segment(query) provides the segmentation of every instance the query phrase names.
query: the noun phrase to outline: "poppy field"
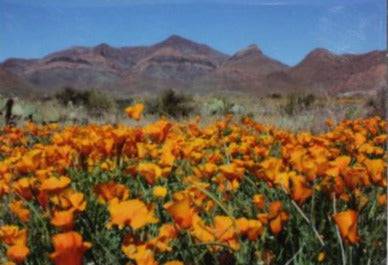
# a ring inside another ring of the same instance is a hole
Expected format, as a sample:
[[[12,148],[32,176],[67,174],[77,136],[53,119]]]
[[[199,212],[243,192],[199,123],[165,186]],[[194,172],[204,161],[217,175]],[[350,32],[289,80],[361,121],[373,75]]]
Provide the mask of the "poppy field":
[[[296,133],[259,123],[248,117],[239,118],[228,115],[206,125],[201,125],[200,117],[180,122],[163,119],[144,125],[67,125],[55,124],[41,125],[30,123],[17,127],[2,127],[0,134],[0,264],[110,265],[127,264],[139,265],[252,264],[297,264],[372,265],[383,264],[386,256],[387,212],[386,207],[386,160],[387,122],[378,117],[342,121],[338,123],[328,120],[326,131],[321,133],[300,132]],[[141,120],[143,104],[136,104],[125,109],[129,119]]]

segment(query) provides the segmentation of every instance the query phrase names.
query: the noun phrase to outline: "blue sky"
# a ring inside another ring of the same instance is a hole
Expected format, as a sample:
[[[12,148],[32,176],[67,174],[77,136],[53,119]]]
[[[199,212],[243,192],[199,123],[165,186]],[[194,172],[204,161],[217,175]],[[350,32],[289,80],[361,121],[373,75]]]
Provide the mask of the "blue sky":
[[[385,48],[386,39],[385,0],[238,0],[87,0],[0,0],[0,61],[10,57],[34,58],[43,56],[51,52],[73,46],[92,46],[103,42],[115,46],[125,46],[148,45],[162,40],[173,34],[178,34],[198,42],[207,44],[229,55],[253,43],[257,44],[266,54],[290,65],[296,64],[311,50],[317,47],[323,47],[338,53],[356,53]]]

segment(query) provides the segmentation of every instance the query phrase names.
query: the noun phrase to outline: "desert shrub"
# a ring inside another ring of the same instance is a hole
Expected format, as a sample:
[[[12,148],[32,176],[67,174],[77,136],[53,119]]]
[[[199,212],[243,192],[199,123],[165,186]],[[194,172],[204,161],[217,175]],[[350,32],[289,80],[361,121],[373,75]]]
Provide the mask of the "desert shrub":
[[[269,96],[269,98],[276,99],[278,99],[282,98],[282,95],[278,93],[271,93]]]
[[[134,99],[132,98],[125,98],[123,99],[116,99],[115,101],[116,107],[117,105],[118,110],[122,110],[131,105],[134,103]]]
[[[285,113],[289,115],[293,115],[303,110],[309,109],[312,107],[316,100],[316,98],[313,94],[309,94],[305,95],[306,94],[299,94],[293,93],[286,96],[286,102],[284,108]]]
[[[370,110],[369,116],[373,116],[377,115],[383,117],[387,116],[386,115],[387,103],[387,97],[386,93],[387,93],[385,89],[381,89],[377,94],[376,96],[368,98],[368,100],[366,102],[366,108],[367,106]]]
[[[225,115],[231,113],[232,113],[232,109],[234,106],[234,104],[226,99],[224,98],[212,98],[206,105],[206,112],[210,115]]]
[[[65,115],[64,116],[63,109],[55,102],[49,102],[38,109],[34,118],[38,121],[43,122],[57,122],[63,120]]]
[[[230,110],[231,113],[237,115],[242,115],[246,113],[246,109],[243,105],[237,104],[233,104],[233,105]]]
[[[108,112],[113,110],[115,106],[115,101],[108,95],[100,91],[92,90],[85,92],[85,100],[84,104],[86,108],[92,115],[101,116],[103,113]]]
[[[145,100],[145,104],[146,112],[150,114],[156,114],[162,116],[167,116],[175,118],[184,117],[188,116],[196,111],[196,110],[192,96],[181,93],[178,93],[173,90],[169,89],[161,92],[158,96],[149,98]]]
[[[345,119],[356,119],[362,116],[362,110],[359,106],[355,105],[351,105],[347,107],[344,114],[345,115]]]
[[[94,90],[78,91],[73,88],[69,87],[64,88],[54,96],[59,102],[66,106],[70,104],[76,106],[84,106],[89,113],[94,116],[100,116],[104,113],[113,110],[116,104],[112,97],[107,94],[100,91]]]
[[[300,103],[303,107],[308,108],[312,106],[316,101],[316,99],[315,95],[311,94],[309,94],[299,97],[299,105]]]
[[[71,87],[64,87],[63,89],[55,94],[55,98],[61,103],[64,105],[72,104],[77,105],[84,104],[84,103],[86,100],[86,96],[87,96],[85,91],[78,91],[75,89]]]

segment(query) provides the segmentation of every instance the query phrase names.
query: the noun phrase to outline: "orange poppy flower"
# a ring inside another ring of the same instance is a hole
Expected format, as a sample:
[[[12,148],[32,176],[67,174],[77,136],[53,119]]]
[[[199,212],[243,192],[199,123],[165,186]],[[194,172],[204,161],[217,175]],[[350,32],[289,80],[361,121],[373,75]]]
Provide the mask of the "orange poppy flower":
[[[49,204],[49,200],[50,198],[48,193],[43,191],[39,191],[37,198],[37,200],[41,207],[43,207],[45,209],[47,208]]]
[[[236,180],[242,179],[244,174],[245,170],[244,168],[234,163],[230,163],[232,164],[228,164],[220,166],[219,169],[223,176],[228,179],[231,180],[238,179]]]
[[[282,231],[284,223],[288,220],[288,214],[284,211],[283,210],[282,202],[280,201],[273,201],[269,206],[269,211],[268,218],[271,232],[276,235],[280,233]]]
[[[262,194],[255,194],[252,199],[253,204],[259,209],[260,209],[264,208],[265,204],[265,196]]]
[[[282,160],[277,158],[271,157],[266,159],[262,162],[260,164],[263,170],[264,174],[265,175],[261,177],[263,177],[267,180],[272,181],[274,181],[279,173],[283,166]],[[261,176],[260,172],[259,175],[260,176]]]
[[[65,230],[70,230],[73,228],[74,224],[74,210],[70,209],[70,210],[59,211],[55,211],[53,216],[51,220],[51,224],[60,229]]]
[[[6,256],[7,254],[8,259],[17,264],[19,264],[23,263],[29,254],[30,252],[29,248],[24,245],[13,245],[7,249]]]
[[[162,119],[154,123],[147,125],[143,130],[145,135],[149,137],[153,140],[159,143],[164,141],[166,138],[172,126],[172,124],[166,120]]]
[[[108,161],[103,161],[105,162],[101,163],[100,168],[102,171],[113,171],[113,170],[116,166],[115,162],[113,161],[112,161],[106,160]]]
[[[175,260],[173,261],[169,261],[163,264],[166,265],[184,265],[184,263],[180,261]]]
[[[212,230],[215,237],[218,241],[227,243],[232,249],[237,250],[238,250],[240,246],[238,241],[237,238],[237,225],[233,219],[227,216],[215,216],[214,219],[213,224],[213,228]]]
[[[306,179],[300,175],[292,175],[290,176],[291,186],[291,196],[293,200],[300,204],[301,204],[311,197],[313,192],[312,189],[307,186]]]
[[[121,201],[128,199],[130,193],[129,188],[124,185],[119,183],[111,182],[107,182],[109,183],[104,183],[96,185],[94,190],[97,195],[100,202],[108,202],[116,198]]]
[[[108,228],[113,225],[117,225],[120,229],[127,225],[134,229],[138,229],[148,224],[152,224],[157,222],[158,220],[154,215],[153,209],[148,209],[146,205],[141,201],[137,199],[130,200],[119,202],[116,198],[109,203],[108,208],[111,218],[108,224]]]
[[[81,212],[85,210],[86,206],[86,202],[84,196],[84,194],[71,189],[67,189],[59,194],[53,195],[50,196],[50,202],[56,206],[56,207],[61,209],[64,210],[68,210],[72,209],[76,212]]]
[[[71,192],[67,194],[66,194],[65,198],[70,201],[71,209],[74,210],[76,212],[81,212],[85,210],[86,208],[86,203],[85,198],[83,193],[79,192]]]
[[[382,144],[388,140],[388,134],[384,134],[380,135],[376,137],[375,137],[373,141],[377,144],[381,145]]]
[[[176,199],[172,202],[170,202],[164,205],[164,206],[167,210],[174,220],[175,223],[181,228],[186,229],[192,226],[193,220],[194,215],[196,214],[194,210],[191,206],[191,202],[189,197],[187,196],[183,196],[183,198]]]
[[[34,180],[31,178],[24,177],[19,179],[12,185],[15,191],[15,192],[25,199],[28,200],[32,199],[33,198]]]
[[[215,240],[215,237],[213,233],[212,228],[207,226],[201,218],[197,215],[193,216],[192,227],[190,231],[192,235],[200,241],[203,242],[211,242]]]
[[[236,223],[240,233],[248,237],[248,239],[253,241],[258,239],[258,238],[262,233],[264,229],[264,227],[262,223],[258,220],[244,218],[240,218],[236,220]]]
[[[62,176],[58,178],[56,177],[49,177],[49,178],[44,180],[41,185],[40,188],[42,191],[53,192],[55,192],[54,193],[64,189],[65,188],[70,184],[71,180],[70,178],[63,176]]]
[[[5,244],[10,245],[26,245],[27,241],[27,230],[25,229],[21,229],[18,227],[14,225],[5,225],[0,227],[0,241],[3,241]]]
[[[140,174],[145,178],[148,184],[154,184],[158,178],[162,177],[162,172],[161,168],[157,165],[153,163],[147,162],[143,162],[139,164],[137,169]]]
[[[351,168],[346,168],[343,173],[343,179],[347,187],[351,189],[352,190],[362,185],[368,186],[370,185],[370,181],[367,173],[365,168],[361,166],[358,165]]]
[[[144,245],[137,246],[132,244],[131,244],[127,246],[123,246],[122,249],[123,253],[129,258],[133,260],[139,265],[158,265],[154,258],[154,253]]]
[[[153,189],[153,196],[157,198],[164,198],[167,194],[167,189],[165,187],[161,186],[155,186]]]
[[[0,227],[0,241],[1,241],[8,246],[6,256],[7,254],[8,259],[17,264],[23,263],[29,253],[29,249],[26,245],[27,241],[27,229],[20,229],[19,227],[12,225],[6,225]]]
[[[208,178],[212,177],[216,172],[217,170],[217,165],[213,163],[209,162],[199,167],[201,173],[203,177]]]
[[[336,177],[337,176],[348,166],[351,161],[351,157],[349,156],[339,156],[334,160],[329,163],[329,167],[326,171],[326,174],[330,176]]]
[[[173,239],[175,239],[178,234],[178,230],[176,228],[173,224],[163,224],[159,229],[159,235],[156,237],[152,239],[147,242],[147,246],[151,249],[156,249],[161,252],[169,251],[173,250],[169,244]]]
[[[68,264],[77,265],[83,265],[83,256],[86,251],[91,248],[91,244],[88,242],[84,242],[81,235],[77,232],[73,231],[68,232],[54,235],[52,239],[54,248],[54,252],[50,256],[50,257],[56,265],[70,265]]]
[[[16,165],[16,169],[19,173],[24,174],[34,171],[38,167],[39,163],[39,157],[41,153],[41,151],[39,150],[30,150],[29,152],[23,155]]]
[[[352,210],[345,210],[347,211],[340,212],[336,214],[333,216],[334,220],[338,227],[342,238],[347,242],[351,244],[355,244],[359,242],[360,239],[358,234],[357,227],[357,220],[358,216],[356,211]]]
[[[144,108],[144,105],[142,103],[139,103],[135,104],[126,108],[125,111],[127,113],[128,117],[137,121],[139,121],[143,112]]]
[[[383,177],[385,165],[385,163],[383,159],[365,159],[363,163],[364,163],[367,168],[369,175],[373,182],[378,183],[382,181],[384,177]]]
[[[30,213],[29,209],[25,207],[24,203],[21,201],[14,201],[10,203],[9,202],[9,207],[10,211],[18,217],[21,221],[26,222],[30,219]]]
[[[0,197],[2,197],[4,195],[9,193],[10,191],[9,180],[1,179],[0,180]]]
[[[377,201],[380,206],[385,206],[387,203],[387,194],[379,194],[381,195],[377,195]]]
[[[168,138],[170,139],[167,139],[163,146],[161,150],[160,156],[160,160],[159,164],[163,166],[173,166],[174,162],[176,158],[175,153],[176,155],[176,147],[177,143],[175,139],[173,140],[169,140],[172,138]]]

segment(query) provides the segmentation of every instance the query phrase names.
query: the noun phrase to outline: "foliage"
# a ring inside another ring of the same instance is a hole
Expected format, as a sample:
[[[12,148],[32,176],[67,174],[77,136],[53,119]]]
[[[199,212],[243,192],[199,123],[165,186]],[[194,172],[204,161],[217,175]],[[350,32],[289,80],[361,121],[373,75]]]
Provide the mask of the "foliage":
[[[115,103],[113,99],[111,97],[104,93],[99,91],[93,90],[89,91],[86,91],[85,94],[86,101],[84,103],[85,106],[91,115],[100,116],[104,114],[106,112],[112,111],[115,107]]]
[[[64,105],[72,104],[76,105],[80,105],[85,103],[87,100],[87,96],[86,92],[75,90],[74,88],[70,87],[64,87],[63,89],[55,94],[55,98]]]
[[[286,96],[286,103],[284,107],[284,110],[287,115],[293,115],[303,110],[309,109],[314,103],[316,99],[316,97],[312,94],[306,94],[308,95],[300,94],[293,93]]]
[[[129,105],[133,104],[134,100],[133,98],[125,98],[121,99],[116,99],[115,102],[117,106],[118,111],[119,110],[122,110],[126,108]]]
[[[278,99],[282,98],[282,95],[279,93],[272,93],[268,96],[273,99]]]
[[[225,98],[212,98],[206,105],[207,113],[210,115],[224,115],[232,113],[232,109],[235,105],[231,102]]]
[[[388,114],[387,111],[388,98],[387,95],[387,90],[388,89],[384,88],[380,90],[379,90],[376,96],[372,97],[369,98],[366,103],[366,108],[367,106],[370,110],[371,109],[370,113],[371,117],[376,115],[384,117]]]
[[[195,107],[193,98],[191,96],[176,92],[171,89],[160,92],[159,96],[148,98],[145,103],[146,112],[150,114],[156,114],[160,116],[166,116],[176,118],[182,117],[186,117],[195,112]]]
[[[79,91],[74,89],[70,87],[66,87],[55,95],[56,99],[64,105],[84,106],[88,110],[91,115],[96,116],[101,116],[105,112],[112,111],[115,107],[115,101],[111,97],[104,93],[100,91],[96,90],[91,90]]]

